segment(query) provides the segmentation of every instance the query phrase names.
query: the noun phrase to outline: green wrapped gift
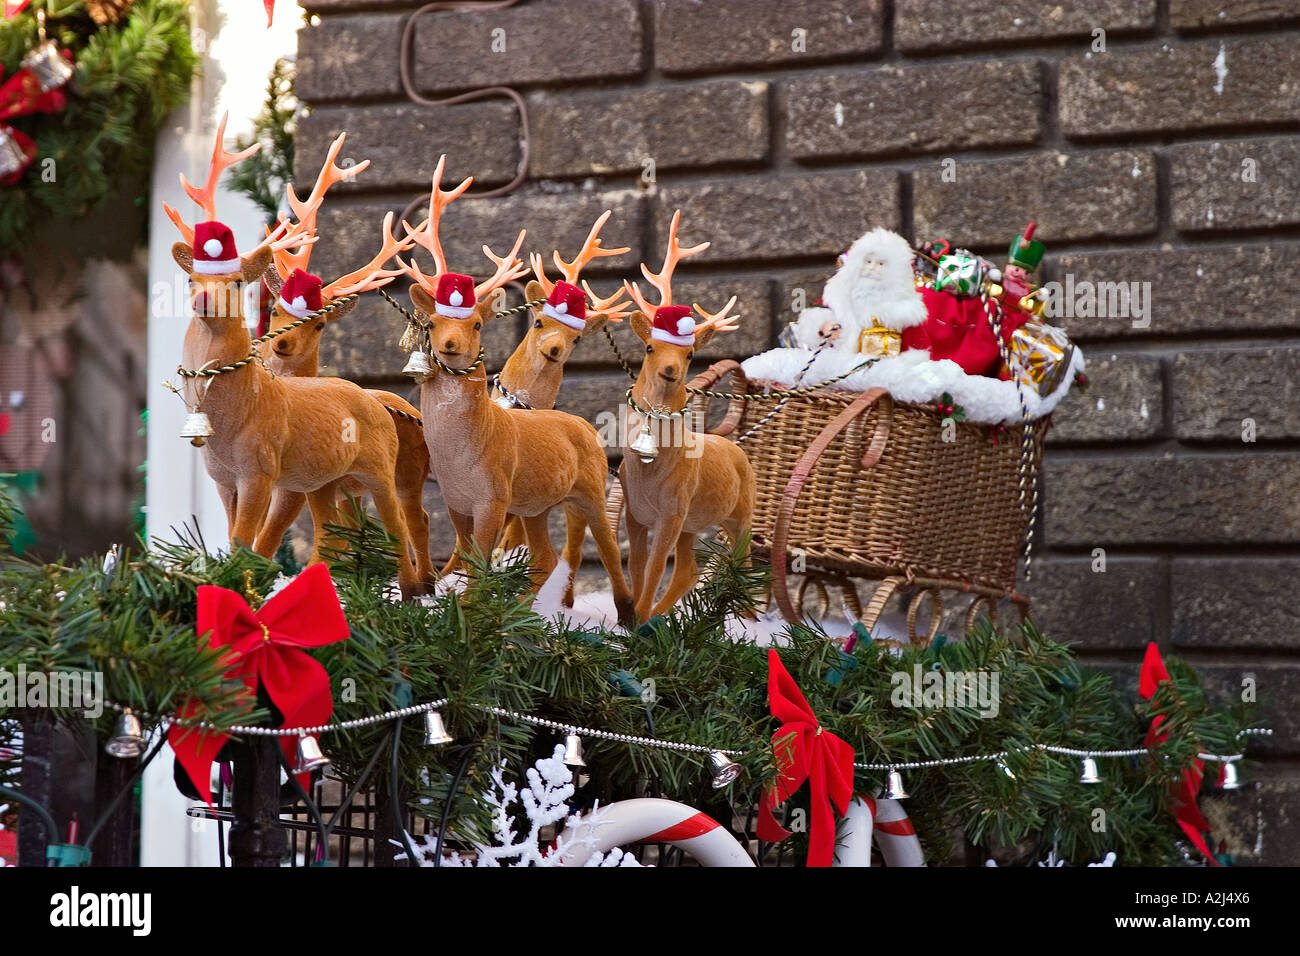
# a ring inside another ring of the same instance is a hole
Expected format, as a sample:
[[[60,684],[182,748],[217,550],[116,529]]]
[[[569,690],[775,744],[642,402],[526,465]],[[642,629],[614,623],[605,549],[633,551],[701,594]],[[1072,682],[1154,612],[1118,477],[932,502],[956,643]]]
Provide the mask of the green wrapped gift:
[[[978,293],[981,274],[980,262],[975,256],[962,253],[940,256],[938,261],[935,288],[952,294],[970,296]]]

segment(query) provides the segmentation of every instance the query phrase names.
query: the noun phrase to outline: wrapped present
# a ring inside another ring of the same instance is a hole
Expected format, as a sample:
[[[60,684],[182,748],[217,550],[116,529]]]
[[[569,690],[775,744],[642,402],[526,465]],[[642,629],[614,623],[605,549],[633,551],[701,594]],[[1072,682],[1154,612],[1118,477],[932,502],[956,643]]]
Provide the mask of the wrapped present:
[[[897,356],[902,350],[902,333],[884,326],[873,316],[873,327],[863,329],[859,336],[857,351],[873,358],[881,358]]]
[[[1058,388],[1070,366],[1075,346],[1068,339],[1064,331],[1036,319],[1032,319],[1010,333],[1009,355],[1012,372],[1019,381],[1033,388],[1041,396],[1049,395]]]
[[[938,260],[934,285],[935,289],[957,295],[971,296],[978,294],[983,274],[983,269],[978,257],[965,253],[960,252],[942,256]]]

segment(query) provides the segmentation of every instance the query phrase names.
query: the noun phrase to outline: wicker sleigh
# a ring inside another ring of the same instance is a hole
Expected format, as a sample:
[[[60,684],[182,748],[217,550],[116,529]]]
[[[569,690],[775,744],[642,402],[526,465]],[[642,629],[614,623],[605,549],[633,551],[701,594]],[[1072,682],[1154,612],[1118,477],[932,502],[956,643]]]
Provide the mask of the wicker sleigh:
[[[767,423],[746,438],[744,446],[756,476],[757,493],[753,525],[754,553],[772,562],[774,598],[787,620],[799,620],[809,588],[818,592],[829,610],[828,585],[841,587],[846,605],[870,629],[893,593],[909,594],[908,631],[912,641],[932,640],[939,628],[945,589],[970,594],[967,627],[982,613],[995,618],[997,602],[1007,597],[1026,615],[1029,600],[1015,590],[1018,562],[1027,531],[1030,499],[1050,416],[1030,424],[1030,439],[1022,448],[1023,426],[1009,427],[994,442],[987,425],[953,423],[944,442],[944,415],[934,406],[897,402],[879,387],[860,394],[825,389],[791,398]],[[747,400],[733,398],[722,422],[711,432],[739,437],[776,407],[778,399],[763,394],[783,387],[772,382],[747,380],[737,362],[729,360],[714,364],[690,384],[697,389],[715,389],[723,376],[731,375],[730,392],[753,396]],[[865,609],[858,598],[854,578],[878,582]],[[792,594],[787,570],[797,556],[804,575],[798,591]],[[917,614],[927,597],[932,606],[925,635],[916,634]]]

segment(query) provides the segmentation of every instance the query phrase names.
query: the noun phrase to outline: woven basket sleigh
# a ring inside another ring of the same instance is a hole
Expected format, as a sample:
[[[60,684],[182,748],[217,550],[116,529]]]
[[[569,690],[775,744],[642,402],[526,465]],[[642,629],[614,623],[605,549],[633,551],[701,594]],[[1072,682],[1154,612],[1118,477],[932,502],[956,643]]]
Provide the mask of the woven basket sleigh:
[[[783,615],[791,622],[803,618],[811,591],[833,612],[828,587],[838,587],[851,613],[870,631],[892,595],[908,596],[907,628],[910,641],[929,643],[939,630],[945,590],[972,595],[965,619],[968,630],[981,614],[996,619],[998,601],[1008,598],[1026,617],[1030,601],[1015,590],[1018,563],[1026,538],[1049,415],[1030,423],[1027,442],[1023,425],[1008,427],[993,441],[988,425],[946,421],[936,406],[894,401],[886,390],[877,388],[858,394],[828,389],[793,397],[743,443],[757,479],[752,552],[771,562],[773,596]],[[749,396],[731,399],[725,418],[710,432],[737,438],[775,409],[779,399],[765,395],[785,385],[746,378],[737,361],[717,362],[689,384],[709,391],[730,374],[730,393]],[[877,583],[865,606],[857,594],[857,580]],[[916,633],[917,615],[928,600],[931,614],[923,634]],[[789,576],[792,567],[803,576],[795,590]],[[695,397],[701,415],[706,397]]]

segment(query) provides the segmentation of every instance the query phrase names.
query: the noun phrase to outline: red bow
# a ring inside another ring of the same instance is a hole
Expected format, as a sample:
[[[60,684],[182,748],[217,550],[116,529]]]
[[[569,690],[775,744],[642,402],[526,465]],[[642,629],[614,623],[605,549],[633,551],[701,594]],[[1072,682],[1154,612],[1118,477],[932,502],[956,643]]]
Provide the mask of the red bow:
[[[1170,806],[1176,821],[1190,840],[1213,866],[1220,866],[1201,833],[1210,833],[1211,827],[1198,808],[1196,800],[1203,778],[1203,762],[1198,759],[1183,774],[1181,780],[1170,789]],[[1160,683],[1171,681],[1155,642],[1150,642],[1147,648],[1141,668],[1139,682],[1139,696],[1150,701]],[[1168,734],[1158,731],[1165,717],[1160,714],[1154,718],[1148,731],[1144,745],[1149,749],[1167,739]]]
[[[830,866],[833,858],[836,810],[843,817],[852,798],[854,749],[835,735],[823,730],[801,691],[784,667],[775,649],[769,649],[769,697],[771,714],[783,723],[772,735],[780,766],[776,784],[765,793],[760,804],[756,835],[765,842],[778,842],[792,835],[773,816],[772,810],[791,796],[807,780],[810,785],[811,805],[808,866]]]
[[[313,726],[325,723],[333,713],[329,677],[321,664],[300,648],[321,646],[348,638],[349,629],[326,565],[318,564],[306,569],[255,613],[238,593],[215,585],[198,588],[197,632],[208,635],[209,646],[230,648],[222,662],[228,665],[226,678],[241,680],[254,695],[260,684],[283,717],[283,727]],[[211,805],[209,782],[211,764],[230,735],[218,732],[204,732],[174,722],[167,735],[170,743],[201,796]],[[192,720],[203,716],[197,705],[190,701],[178,711],[177,718]],[[295,756],[296,739],[282,736],[280,743],[291,760]]]

